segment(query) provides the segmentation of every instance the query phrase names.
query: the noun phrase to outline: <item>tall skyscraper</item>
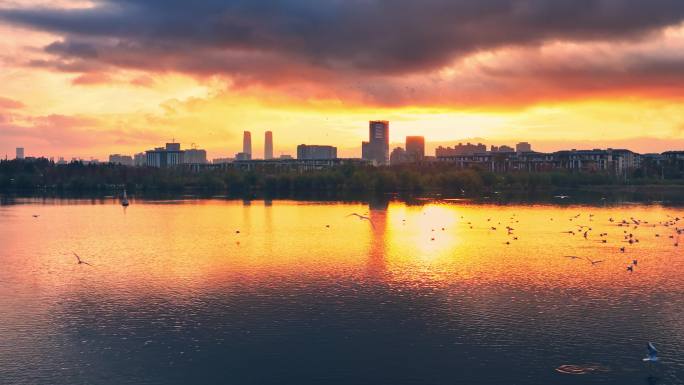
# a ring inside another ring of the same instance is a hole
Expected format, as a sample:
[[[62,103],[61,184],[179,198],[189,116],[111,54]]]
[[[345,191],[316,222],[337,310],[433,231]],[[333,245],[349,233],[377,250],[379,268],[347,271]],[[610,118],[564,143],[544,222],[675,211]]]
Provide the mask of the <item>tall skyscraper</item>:
[[[389,161],[389,121],[369,121],[369,140],[368,145],[364,144],[361,146],[366,148],[365,154],[361,154],[363,158],[372,162],[377,165],[387,165]]]
[[[251,135],[252,134],[248,131],[244,131],[243,138],[243,149],[242,153],[247,154],[249,154],[251,159],[252,150]]]
[[[423,160],[425,156],[425,140],[423,136],[406,136],[406,142],[405,149],[408,160],[414,162]]]
[[[271,131],[267,131],[266,130],[265,135],[265,136],[264,159],[269,160],[269,159],[273,159],[273,136]]]
[[[17,147],[16,150],[16,159],[23,159],[25,158],[24,149],[23,147]]]

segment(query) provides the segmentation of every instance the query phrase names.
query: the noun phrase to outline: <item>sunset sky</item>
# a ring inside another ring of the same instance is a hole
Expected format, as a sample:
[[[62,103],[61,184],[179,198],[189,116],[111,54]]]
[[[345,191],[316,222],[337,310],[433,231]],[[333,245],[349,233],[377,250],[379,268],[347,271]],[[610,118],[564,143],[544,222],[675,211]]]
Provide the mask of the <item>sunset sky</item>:
[[[642,152],[684,149],[684,0],[263,0],[137,0],[66,1],[0,0],[0,155],[14,157],[14,147],[24,146],[28,155],[106,158],[109,153],[133,154],[171,140],[208,149],[209,158],[231,156],[240,149],[242,130],[252,131],[256,157],[263,152],[263,131],[274,131],[275,153],[293,153],[297,143],[337,145],[341,156],[360,156],[360,142],[366,138],[369,119],[390,120],[391,142],[403,142],[405,135],[424,135],[431,146],[472,140],[493,144],[512,144],[522,140],[531,142],[535,150],[547,151],[565,148],[625,147]]]

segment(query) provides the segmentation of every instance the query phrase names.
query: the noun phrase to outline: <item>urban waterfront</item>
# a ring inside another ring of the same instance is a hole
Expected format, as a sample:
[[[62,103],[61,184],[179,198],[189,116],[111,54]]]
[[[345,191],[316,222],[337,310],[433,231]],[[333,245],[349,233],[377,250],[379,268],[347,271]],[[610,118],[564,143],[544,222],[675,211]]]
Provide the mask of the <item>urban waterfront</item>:
[[[253,201],[193,198],[132,200],[129,208],[121,208],[118,198],[86,199],[13,198],[0,205],[0,261],[0,379],[9,384],[545,384],[674,384],[684,382],[684,273],[684,256],[678,239],[684,223],[684,207],[645,202],[581,202],[562,196],[553,203],[523,204],[489,204],[456,199],[377,202]],[[642,362],[648,341],[658,346],[661,362],[653,365]],[[87,264],[79,264],[74,252]]]

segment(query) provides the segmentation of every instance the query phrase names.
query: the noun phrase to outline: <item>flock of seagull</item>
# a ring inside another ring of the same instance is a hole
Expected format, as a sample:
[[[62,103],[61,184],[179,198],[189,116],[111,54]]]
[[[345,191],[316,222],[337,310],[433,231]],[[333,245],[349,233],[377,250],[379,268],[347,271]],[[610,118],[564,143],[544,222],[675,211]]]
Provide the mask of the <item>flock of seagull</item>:
[[[651,224],[647,221],[632,217],[618,221],[611,217],[608,222],[619,227],[628,229],[623,229],[623,237],[622,242],[632,245],[639,243],[639,239],[635,234],[636,230],[645,227],[655,228],[659,226],[673,230],[673,233],[668,235],[668,238],[673,240],[673,247],[679,247],[680,235],[684,234],[684,227],[680,228],[678,225],[682,218],[668,215],[666,220]],[[589,240],[593,230],[592,226],[582,224],[578,224],[575,229],[562,232],[572,235],[581,234],[585,240]],[[602,259],[592,259],[586,256],[582,257],[574,255],[565,255],[564,258],[575,260],[583,260],[595,266],[606,261]],[[503,243],[507,245],[519,239],[514,233],[514,228],[509,225],[505,227],[507,234],[511,239]],[[360,220],[367,220],[371,226],[375,227],[371,218],[366,215],[362,215],[355,212],[346,216],[349,217],[356,217]],[[598,234],[596,241],[604,244],[608,244],[608,232],[603,232]],[[638,264],[638,259],[633,258],[625,270],[632,273]],[[582,217],[582,212],[569,218],[569,221],[574,221]],[[618,249],[622,254],[627,252],[626,246],[622,246]],[[519,223],[514,213],[510,220],[515,223]],[[594,214],[588,214],[587,217],[590,222],[594,220]],[[493,231],[497,231],[497,226],[489,226],[489,230]],[[474,229],[472,222],[466,222],[470,229]],[[557,196],[558,199],[565,199],[569,196]],[[660,233],[656,233],[655,238],[662,238]],[[487,218],[487,222],[491,222],[493,218]],[[435,237],[431,237],[431,241],[435,241]],[[432,232],[436,231],[433,227]],[[500,221],[497,225],[501,225]],[[442,227],[442,231],[446,230]]]
[[[684,227],[681,228],[677,226],[683,218],[677,217],[673,217],[668,215],[666,220],[651,224],[647,221],[632,217],[618,221],[611,217],[609,220],[610,223],[622,228],[628,228],[623,230],[623,242],[633,245],[639,243],[639,238],[635,235],[635,231],[643,227],[648,227],[655,228],[659,226],[673,230],[672,234],[667,235],[669,239],[673,240],[673,247],[679,247],[680,235],[684,234]],[[562,232],[573,236],[580,233],[585,240],[589,240],[590,234],[593,230],[591,226],[579,224],[573,229]],[[583,260],[594,266],[602,263],[606,260],[600,259],[595,260],[586,256],[582,257],[575,255],[566,255],[562,257],[574,260]],[[360,220],[365,220],[373,227],[375,227],[372,220],[369,216],[354,212],[347,215],[346,217],[356,217]],[[514,233],[514,228],[509,225],[505,227],[508,236],[512,237],[503,244],[509,245],[518,238]],[[633,272],[638,263],[638,259],[633,258],[628,266],[626,266],[626,271]],[[91,266],[93,265],[85,261],[76,253],[72,252],[76,258],[78,265],[86,265]],[[608,233],[600,233],[597,241],[606,244]],[[569,218],[571,222],[580,218],[583,213],[579,213]],[[627,252],[626,246],[622,246],[618,249],[622,254]],[[489,226],[489,230],[493,231],[497,231],[497,226]],[[474,229],[472,222],[466,222],[470,229]],[[517,222],[515,213],[509,220]],[[589,221],[593,221],[594,215],[588,214]],[[655,238],[663,238],[660,233],[656,233]],[[487,218],[487,222],[491,222],[493,218]],[[34,219],[40,216],[33,213]],[[236,230],[235,233],[240,235],[240,230]],[[565,196],[559,196],[559,199],[564,199]],[[430,241],[435,241],[434,235]],[[555,219],[549,218],[552,222]],[[498,226],[502,223],[498,221]],[[442,227],[442,232],[446,229]],[[330,224],[325,226],[329,228]]]
[[[668,235],[668,239],[673,239],[675,248],[679,246],[680,235],[684,234],[684,227],[681,228],[677,226],[683,218],[678,217],[674,217],[667,215],[668,219],[660,222],[651,224],[647,221],[632,217],[618,221],[613,218],[608,219],[610,223],[623,229],[622,242],[632,245],[640,242],[635,234],[636,230],[645,227],[655,228],[659,226],[673,230],[671,234]],[[576,229],[566,231],[562,232],[573,236],[581,233],[584,240],[589,240],[593,227],[586,225],[576,225]],[[648,342],[647,347],[647,355],[643,360],[644,362],[653,363],[659,362],[658,351],[652,342]],[[585,256],[584,258],[574,255],[567,255],[562,257],[574,260],[584,260],[594,266],[604,262],[604,260],[594,260]],[[359,214],[355,212],[347,215],[346,217],[354,217],[364,221],[368,221],[371,226],[375,227],[372,220],[369,216]],[[76,253],[72,252],[76,259],[78,265],[94,266],[92,264],[84,260]],[[508,236],[511,236],[511,240],[518,240],[518,238],[514,233],[514,228],[509,225],[505,227]],[[627,271],[634,272],[634,268],[638,265],[638,259],[632,259],[631,263],[626,268]],[[597,241],[606,244],[608,233],[600,233]],[[580,218],[582,215],[581,213],[568,218],[571,222]],[[618,251],[625,254],[627,250],[625,246],[621,246]],[[510,220],[515,223],[519,222],[514,213]],[[497,226],[489,226],[489,230],[493,231],[497,231]],[[588,220],[593,221],[594,215],[588,213]],[[472,222],[466,222],[470,229],[474,229]],[[568,196],[558,196],[557,199],[566,199]],[[662,238],[660,233],[656,233],[655,238]],[[487,222],[491,222],[493,218],[487,218]],[[37,218],[40,216],[34,213],[33,217]],[[235,233],[240,235],[240,230],[236,230]],[[511,241],[506,241],[505,244],[510,245]],[[440,230],[445,231],[444,226]],[[407,219],[403,219],[404,224]],[[436,231],[433,227],[432,232]],[[435,237],[430,238],[434,241]],[[325,226],[329,228],[330,224]],[[501,225],[500,221],[497,225]]]
[[[672,230],[672,233],[668,235],[668,239],[673,239],[673,247],[678,247],[679,243],[680,235],[684,234],[684,229],[677,226],[682,219],[679,217],[673,217],[668,215],[668,219],[657,223],[653,223],[632,217],[618,221],[611,217],[608,222],[618,227],[623,228],[621,241],[630,245],[634,245],[639,243],[639,239],[635,231],[642,228],[654,228],[661,227]],[[594,230],[591,226],[583,225],[577,225],[577,229],[562,232],[572,235],[581,234],[585,240],[589,240],[590,232]],[[583,258],[573,255],[566,255],[565,258],[576,260],[583,259],[589,262],[594,266],[605,261],[603,260],[593,260],[588,257]],[[633,272],[638,263],[638,259],[633,258],[628,266],[626,266],[626,271]],[[608,233],[600,233],[597,241],[605,244],[608,243]],[[627,246],[622,246],[618,249],[623,254],[627,252]],[[577,214],[569,219],[571,221],[580,218],[581,214]],[[593,222],[593,215],[589,213],[589,220]],[[662,238],[660,233],[656,233],[655,238]]]
[[[618,227],[623,228],[622,241],[630,245],[639,244],[639,239],[635,234],[636,230],[645,227],[657,228],[658,226],[673,230],[671,235],[670,233],[667,238],[673,240],[673,246],[678,248],[679,244],[680,235],[684,234],[684,227],[681,228],[677,226],[683,218],[678,217],[674,217],[667,215],[668,219],[657,223],[652,224],[647,221],[632,217],[618,221],[613,218],[608,219],[610,223]],[[582,236],[585,240],[589,240],[593,229],[590,225],[577,225],[576,229],[566,231],[562,232],[572,235],[582,234]],[[647,355],[642,361],[652,364],[659,362],[658,351],[652,342],[647,342]],[[563,257],[574,260],[585,260],[593,266],[603,263],[603,259],[595,260],[585,256],[584,258],[574,255],[567,255]],[[598,234],[599,239],[595,240],[603,244],[608,244],[608,233],[604,232]],[[630,263],[625,270],[632,273],[638,264],[638,259],[633,258]],[[356,213],[351,213],[347,217],[355,216],[362,220],[367,220],[373,227],[373,223],[370,217]],[[518,237],[514,235],[514,228],[509,225],[505,227],[508,236],[512,236],[512,240],[518,240]],[[568,219],[572,222],[580,218],[583,214],[579,213]],[[622,246],[618,249],[622,254],[627,252],[627,246]],[[589,222],[594,220],[594,214],[587,214]],[[497,231],[497,226],[489,226],[489,230]],[[509,219],[517,223],[519,222],[514,215]],[[472,222],[466,222],[470,229],[473,229]],[[569,198],[566,196],[558,196],[557,199],[564,199]],[[656,233],[655,238],[662,238],[660,233]],[[504,242],[507,245],[511,245],[511,240]],[[488,218],[486,222],[491,222],[493,218]],[[498,221],[498,226],[502,223]],[[432,232],[436,231],[433,227]],[[430,238],[434,241],[435,237]],[[553,221],[553,217],[549,220]],[[446,230],[442,227],[442,231]]]

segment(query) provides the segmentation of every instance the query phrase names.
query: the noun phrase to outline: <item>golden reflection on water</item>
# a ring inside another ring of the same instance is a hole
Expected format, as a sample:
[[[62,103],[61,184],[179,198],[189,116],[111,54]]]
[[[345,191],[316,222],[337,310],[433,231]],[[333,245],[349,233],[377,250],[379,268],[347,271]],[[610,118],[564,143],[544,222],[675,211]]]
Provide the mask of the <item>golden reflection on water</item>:
[[[255,201],[190,200],[173,202],[137,202],[126,210],[114,204],[28,205],[4,206],[1,212],[6,230],[2,232],[3,258],[10,268],[5,279],[19,280],[43,287],[66,287],[84,279],[96,284],[145,289],[181,286],[188,287],[247,280],[284,280],[296,276],[311,280],[341,277],[371,278],[403,284],[470,282],[474,285],[503,281],[508,285],[560,287],[610,285],[619,281],[621,285],[645,285],[649,280],[667,281],[682,263],[676,241],[676,226],[684,227],[684,221],[668,227],[662,223],[683,215],[682,210],[655,206],[606,207],[574,206],[507,206],[431,203],[414,207],[397,202],[384,205]],[[76,265],[72,250],[93,264],[93,268]],[[619,221],[637,217],[642,225],[618,226]],[[639,261],[632,274],[625,271],[633,258]],[[368,216],[371,222],[347,215],[354,212]],[[638,243],[628,244],[623,236],[631,233]],[[585,240],[579,225],[591,227]],[[584,258],[605,261],[594,266]],[[563,258],[573,255],[581,259]]]
[[[240,349],[252,348],[263,358],[276,349],[271,366],[291,356],[291,347],[310,344],[301,357],[319,357],[320,350],[332,355],[331,368],[364,352],[373,357],[400,352],[407,368],[414,360],[445,361],[440,374],[446,378],[480,368],[472,383],[487,383],[486,379],[508,380],[508,372],[489,368],[525,368],[515,379],[537,377],[526,383],[553,383],[556,368],[587,369],[579,365],[592,357],[602,364],[620,369],[640,362],[644,341],[656,341],[673,374],[684,368],[678,352],[684,344],[682,252],[675,244],[684,221],[668,224],[684,214],[681,208],[640,205],[605,206],[497,205],[432,202],[414,206],[398,202],[365,204],[282,201],[230,201],[218,200],[136,201],[125,210],[114,201],[22,201],[17,205],[0,206],[0,262],[0,373],[8,368],[17,378],[25,375],[24,366],[44,367],[42,383],[74,383],[61,377],[64,356],[75,379],[90,365],[106,368],[112,360],[147,370],[152,363],[191,362],[207,372],[223,373],[225,363],[202,365],[207,357],[228,357],[250,375],[255,369]],[[164,361],[146,356],[147,340],[166,354]],[[382,383],[398,383],[404,372],[380,371],[398,376]],[[633,379],[631,373],[615,369],[610,375]],[[77,265],[73,251],[94,266]],[[333,349],[350,341],[349,354]],[[92,366],[93,378],[100,378],[100,367]],[[158,382],[168,384],[178,371]],[[625,270],[637,258],[633,273]],[[393,359],[377,362],[382,365],[393,364]],[[604,261],[593,265],[587,259]],[[361,220],[350,213],[369,217]]]

